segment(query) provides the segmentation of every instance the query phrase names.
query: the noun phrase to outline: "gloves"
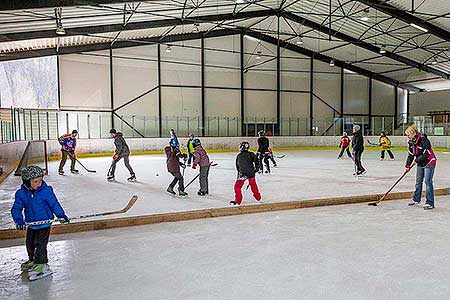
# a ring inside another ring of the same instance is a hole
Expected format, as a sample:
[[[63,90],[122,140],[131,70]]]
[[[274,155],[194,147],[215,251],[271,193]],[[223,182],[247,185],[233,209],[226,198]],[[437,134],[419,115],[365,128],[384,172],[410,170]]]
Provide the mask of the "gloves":
[[[72,158],[73,159],[77,158],[75,156],[75,152],[73,151],[71,152],[69,152],[69,154]]]
[[[70,223],[70,220],[67,215],[63,215],[63,216],[59,218],[59,222],[62,224],[66,224]]]
[[[118,159],[118,155],[116,152],[113,156],[113,159],[114,161]]]
[[[184,163],[180,162],[180,168],[181,166],[184,170],[186,167],[186,165]]]
[[[19,230],[26,230],[26,224],[22,221],[18,222],[20,223],[16,223],[16,229]]]
[[[192,166],[192,169],[196,170],[194,169],[196,169],[196,165],[194,163]]]

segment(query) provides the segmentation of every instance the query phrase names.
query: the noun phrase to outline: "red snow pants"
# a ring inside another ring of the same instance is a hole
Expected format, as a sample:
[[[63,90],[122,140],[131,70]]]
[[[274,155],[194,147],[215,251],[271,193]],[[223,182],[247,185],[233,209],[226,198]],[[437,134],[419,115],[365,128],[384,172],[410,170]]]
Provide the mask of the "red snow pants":
[[[237,179],[234,186],[235,196],[235,202],[240,205],[242,201],[243,196],[241,190],[245,182],[245,178],[244,180],[240,179]],[[250,187],[254,197],[257,201],[260,201],[261,197],[255,178],[256,177],[253,177],[248,179]]]

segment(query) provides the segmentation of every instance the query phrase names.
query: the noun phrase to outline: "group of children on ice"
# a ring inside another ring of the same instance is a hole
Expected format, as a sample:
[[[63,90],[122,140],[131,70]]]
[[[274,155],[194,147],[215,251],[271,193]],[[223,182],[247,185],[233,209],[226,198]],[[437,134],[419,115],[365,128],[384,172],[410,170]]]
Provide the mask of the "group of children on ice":
[[[14,221],[18,230],[26,230],[26,247],[29,260],[21,265],[22,271],[27,271],[30,281],[50,275],[52,271],[48,265],[47,248],[50,232],[51,222],[45,222],[51,220],[56,216],[63,223],[69,223],[70,221],[57,199],[52,188],[43,181],[44,172],[39,166],[28,166],[22,172],[22,185],[15,195],[15,199],[11,212]],[[188,154],[181,153],[175,133],[172,129],[169,145],[164,148],[167,159],[167,170],[174,177],[166,191],[176,195],[174,188],[178,182],[178,192],[180,196],[186,196],[183,174],[186,166],[185,162],[195,170],[199,166],[200,188],[197,195],[204,196],[209,193],[208,184],[208,176],[211,162],[199,139],[190,134],[187,146]],[[436,164],[436,157],[432,149],[430,142],[425,134],[419,133],[415,125],[411,125],[405,132],[408,138],[408,156],[405,167],[405,172],[409,172],[413,166],[417,165],[416,188],[413,199],[407,205],[416,205],[420,203],[422,191],[422,183],[425,178],[426,186],[426,203],[422,208],[427,209],[434,209],[434,199],[433,176]],[[255,199],[260,203],[261,197],[255,177],[256,173],[263,173],[263,164],[267,167],[265,173],[270,173],[269,159],[276,166],[272,151],[269,146],[269,140],[265,136],[264,131],[260,131],[258,141],[258,154],[251,152],[249,143],[245,141],[241,142],[239,146],[240,151],[236,158],[237,178],[234,185],[235,198],[229,205],[240,205],[242,201],[242,188],[247,180]],[[341,151],[338,157],[340,159],[345,151],[354,161],[357,169],[354,175],[362,175],[366,171],[362,165],[361,158],[364,148],[364,141],[360,125],[354,125],[352,141],[345,132],[340,143]],[[129,181],[137,180],[129,161],[130,150],[121,133],[112,128],[110,132],[116,148],[107,177],[108,180],[114,180],[114,173],[117,162],[123,159],[126,166],[130,173]],[[58,139],[61,145],[62,158],[59,168],[59,174],[64,175],[63,168],[68,156],[71,160],[70,170],[74,173],[78,172],[75,168],[76,159],[75,155],[76,137],[78,133],[75,129],[71,134],[65,135]],[[379,139],[379,144],[382,148],[381,159],[384,159],[384,152],[387,151],[391,159],[395,159],[390,149],[392,144],[384,132]],[[349,150],[350,143],[353,149],[353,155]]]

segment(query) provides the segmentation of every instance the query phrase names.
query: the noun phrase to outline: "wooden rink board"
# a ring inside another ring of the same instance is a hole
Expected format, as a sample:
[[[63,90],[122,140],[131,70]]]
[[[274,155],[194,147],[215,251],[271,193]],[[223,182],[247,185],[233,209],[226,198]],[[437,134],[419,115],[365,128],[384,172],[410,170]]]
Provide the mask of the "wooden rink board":
[[[228,216],[286,210],[308,208],[326,206],[350,204],[362,203],[376,201],[382,197],[382,194],[374,194],[372,195],[350,196],[333,198],[329,198],[306,200],[272,203],[267,203],[227,207],[195,210],[180,212],[167,213],[147,215],[131,217],[75,222],[61,226],[61,224],[52,226],[51,234],[64,234],[107,229],[160,223],[167,222],[174,222],[199,219]],[[21,231],[13,229],[7,229],[5,230],[0,230],[0,240],[13,239],[21,238],[25,237],[26,231]],[[388,195],[384,201],[405,199],[412,198],[414,192],[398,192]],[[435,189],[435,196],[441,196],[450,195],[450,188]],[[369,207],[366,209],[378,209],[375,207]]]

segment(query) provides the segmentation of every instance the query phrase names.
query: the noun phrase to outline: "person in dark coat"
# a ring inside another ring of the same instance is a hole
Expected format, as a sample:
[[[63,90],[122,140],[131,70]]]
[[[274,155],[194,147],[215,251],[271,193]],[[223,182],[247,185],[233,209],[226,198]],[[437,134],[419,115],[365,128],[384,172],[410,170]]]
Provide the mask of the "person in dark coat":
[[[405,166],[408,173],[411,170],[413,162],[417,163],[415,193],[412,200],[407,204],[411,205],[415,205],[420,203],[422,195],[422,189],[423,181],[425,178],[426,190],[426,204],[422,207],[426,210],[432,209],[435,207],[434,198],[434,194],[433,177],[436,166],[437,158],[432,148],[431,143],[424,133],[420,133],[415,125],[412,125],[407,128],[405,132],[408,138],[408,155]]]
[[[261,129],[258,133],[259,139],[258,137],[257,143],[258,141],[258,147],[257,156],[259,160],[259,173],[263,173],[263,160],[266,167],[266,173],[270,173],[269,156],[270,156],[269,145],[270,147],[269,139],[265,136],[265,132]]]
[[[352,140],[352,152],[354,160],[355,166],[356,164],[356,172],[352,175],[363,175],[366,173],[366,169],[362,166],[361,158],[364,150],[364,140],[361,128],[358,124],[353,127]]]
[[[261,199],[261,195],[257,184],[255,178],[255,174],[259,169],[259,161],[255,154],[249,151],[249,143],[244,141],[240,145],[240,153],[237,155],[235,164],[238,173],[236,181],[234,186],[235,196],[235,201],[230,201],[230,205],[240,205],[242,201],[242,194],[241,190],[246,180],[249,180],[249,185],[252,191],[254,198],[259,202]]]
[[[126,167],[130,173],[130,177],[126,180],[131,181],[135,181],[136,177],[134,172],[129,162],[129,158],[130,152],[129,148],[121,132],[117,132],[115,129],[111,129],[110,132],[111,135],[114,140],[115,150],[110,168],[107,177],[107,181],[111,181],[115,180],[115,173],[116,165],[123,157],[124,163]]]
[[[184,162],[180,162],[180,158],[186,161],[187,155],[180,152],[179,147],[178,140],[172,137],[169,141],[169,145],[164,148],[166,154],[167,160],[166,162],[168,171],[174,178],[167,189],[167,192],[174,195],[176,194],[174,190],[175,185],[178,183],[178,190],[180,196],[185,196],[189,195],[184,191],[184,179],[182,174],[180,171],[180,167],[185,168],[186,166]]]
[[[200,168],[200,176],[199,174],[200,189],[198,193],[199,196],[204,196],[209,193],[208,177],[211,164],[208,155],[206,151],[201,144],[200,139],[195,138],[192,143],[194,148],[193,157],[194,157],[193,162],[192,168],[196,170],[197,164]]]

